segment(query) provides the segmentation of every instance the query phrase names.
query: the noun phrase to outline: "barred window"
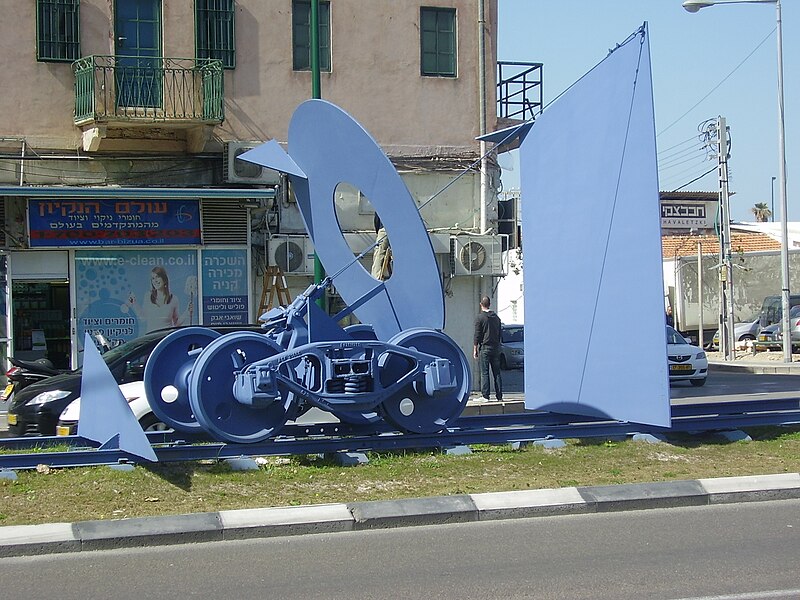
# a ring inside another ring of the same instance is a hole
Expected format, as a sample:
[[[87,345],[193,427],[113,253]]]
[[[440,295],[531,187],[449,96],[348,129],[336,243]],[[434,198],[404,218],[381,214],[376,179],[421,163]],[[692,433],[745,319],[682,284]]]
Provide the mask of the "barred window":
[[[36,14],[37,26],[37,40],[36,57],[38,61],[71,62],[80,58],[79,15],[79,0],[37,0],[37,10]]]
[[[198,59],[218,59],[222,61],[224,68],[231,69],[235,68],[235,46],[234,27],[235,5],[234,0],[196,0],[196,55]]]
[[[456,77],[456,51],[455,10],[447,8],[429,8],[423,7],[420,12],[421,58],[421,74],[427,76]]]
[[[311,2],[307,0],[293,0],[292,5],[293,62],[293,70],[298,71],[307,71],[311,69]],[[319,61],[320,71],[331,72],[330,34],[330,3],[326,1],[319,1]]]

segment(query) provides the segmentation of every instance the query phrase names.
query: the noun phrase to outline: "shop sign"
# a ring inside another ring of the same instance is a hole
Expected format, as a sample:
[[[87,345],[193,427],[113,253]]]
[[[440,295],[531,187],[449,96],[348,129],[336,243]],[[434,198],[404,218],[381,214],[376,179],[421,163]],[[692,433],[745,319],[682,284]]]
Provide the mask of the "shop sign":
[[[29,199],[29,215],[30,247],[166,245],[196,245],[201,243],[199,200],[168,201],[164,200],[77,200]]]
[[[249,321],[247,262],[246,249],[203,249],[202,256],[203,323],[208,326],[227,325],[246,325]]]

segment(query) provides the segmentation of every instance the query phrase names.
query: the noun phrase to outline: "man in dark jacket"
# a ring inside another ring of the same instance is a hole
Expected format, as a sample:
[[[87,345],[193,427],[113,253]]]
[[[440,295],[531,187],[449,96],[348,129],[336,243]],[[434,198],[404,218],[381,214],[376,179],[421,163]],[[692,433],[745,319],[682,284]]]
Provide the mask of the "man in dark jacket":
[[[481,378],[481,390],[484,400],[490,400],[490,388],[489,371],[490,365],[494,381],[495,395],[498,401],[502,401],[502,381],[500,365],[501,322],[497,314],[490,309],[490,300],[488,296],[483,296],[480,302],[480,311],[475,320],[474,333],[474,358],[479,359]]]

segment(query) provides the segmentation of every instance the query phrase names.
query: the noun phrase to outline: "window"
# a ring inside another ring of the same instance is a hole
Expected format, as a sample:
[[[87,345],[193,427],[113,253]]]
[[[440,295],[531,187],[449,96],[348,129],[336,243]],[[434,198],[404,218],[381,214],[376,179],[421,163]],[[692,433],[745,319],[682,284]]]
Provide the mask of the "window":
[[[37,0],[37,61],[71,62],[80,58],[79,17],[79,0]]]
[[[427,76],[456,77],[456,61],[455,50],[456,46],[455,27],[455,10],[447,8],[426,8],[422,7],[420,12],[421,58],[421,74]]]
[[[293,59],[293,69],[297,71],[306,71],[311,69],[311,0],[293,0],[292,7]],[[319,61],[320,71],[331,72],[330,36],[330,3],[326,1],[319,1]]]
[[[218,59],[222,61],[224,68],[231,69],[235,68],[235,49],[234,26],[235,4],[234,0],[196,0],[196,55],[198,59]]]

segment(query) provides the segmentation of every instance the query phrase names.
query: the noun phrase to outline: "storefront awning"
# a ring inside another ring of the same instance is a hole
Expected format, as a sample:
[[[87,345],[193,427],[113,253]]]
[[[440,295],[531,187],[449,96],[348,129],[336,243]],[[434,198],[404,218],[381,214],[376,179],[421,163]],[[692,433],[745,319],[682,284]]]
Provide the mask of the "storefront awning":
[[[70,198],[83,199],[106,198],[179,200],[193,198],[228,199],[253,199],[274,198],[276,194],[275,188],[250,188],[246,189],[230,188],[133,188],[108,186],[102,187],[54,186],[0,186],[0,197],[5,196],[36,198]]]

